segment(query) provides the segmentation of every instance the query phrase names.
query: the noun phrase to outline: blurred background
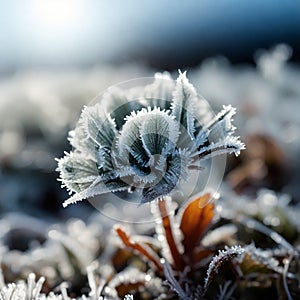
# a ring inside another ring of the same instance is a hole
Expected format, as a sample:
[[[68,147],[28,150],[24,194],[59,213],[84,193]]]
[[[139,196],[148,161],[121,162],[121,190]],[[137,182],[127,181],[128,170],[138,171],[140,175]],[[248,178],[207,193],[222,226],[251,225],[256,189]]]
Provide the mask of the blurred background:
[[[254,197],[262,187],[288,195],[294,206],[299,202],[299,174],[300,118],[298,113],[300,106],[300,3],[294,0],[210,1],[155,1],[143,2],[135,0],[125,2],[117,1],[75,0],[42,0],[14,1],[0,1],[0,222],[0,252],[5,253],[2,266],[9,270],[11,264],[16,263],[16,257],[6,254],[11,250],[23,252],[38,248],[49,238],[58,239],[57,235],[45,234],[53,224],[66,222],[70,217],[88,220],[94,210],[87,201],[63,210],[61,203],[68,197],[57,179],[55,157],[60,157],[70,149],[67,139],[67,132],[74,127],[83,106],[111,85],[137,77],[152,76],[155,72],[167,70],[176,78],[177,69],[188,70],[188,77],[202,95],[218,110],[222,104],[232,104],[238,108],[236,123],[240,134],[247,145],[248,150],[239,158],[228,162],[226,182],[235,192]],[[14,273],[19,272],[24,264],[31,267],[28,256],[21,259]],[[74,223],[65,225],[72,231],[81,232],[83,223]],[[46,267],[46,272],[53,275]]]

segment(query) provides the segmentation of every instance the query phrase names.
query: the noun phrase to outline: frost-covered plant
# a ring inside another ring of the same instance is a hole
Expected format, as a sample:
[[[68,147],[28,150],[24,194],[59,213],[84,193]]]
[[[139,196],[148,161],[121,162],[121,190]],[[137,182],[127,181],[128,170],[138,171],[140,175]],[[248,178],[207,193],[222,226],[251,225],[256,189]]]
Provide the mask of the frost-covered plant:
[[[95,223],[90,221],[86,223],[79,219],[71,219],[66,222],[50,226],[49,222],[36,219],[32,217],[26,217],[20,213],[2,216],[0,227],[5,230],[0,230],[0,257],[1,267],[5,272],[6,279],[13,281],[19,278],[26,278],[29,271],[38,275],[42,275],[47,279],[47,288],[52,288],[63,281],[70,281],[76,277],[76,283],[71,287],[76,290],[84,280],[87,266],[97,258],[103,247],[102,231],[103,227],[99,222]]]
[[[13,283],[5,284],[1,277],[2,273],[0,268],[0,300],[18,300],[22,299],[31,300],[70,300],[75,298],[69,297],[67,290],[68,284],[64,282],[60,284],[60,292],[49,291],[48,295],[42,292],[42,289],[45,282],[45,277],[40,277],[36,282],[36,276],[34,273],[30,273],[27,278],[27,281],[21,280],[17,283]],[[122,299],[115,295],[112,296],[113,293],[110,291],[108,294],[110,295],[102,295],[102,288],[97,286],[96,283],[89,279],[89,285],[91,290],[88,296],[83,295],[76,299],[87,300],[113,300]],[[124,300],[134,300],[133,296],[129,294],[125,294]],[[103,289],[105,286],[103,284]],[[107,290],[112,290],[109,288]]]
[[[257,230],[261,229],[270,238],[278,243],[277,248],[264,249],[255,247],[254,244],[246,245],[240,235],[241,229],[233,224],[223,225],[224,220],[218,218],[209,194],[205,194],[188,201],[185,207],[181,207],[176,213],[170,197],[166,197],[165,200],[152,203],[152,211],[155,215],[157,222],[155,239],[141,235],[132,235],[120,225],[115,227],[116,232],[126,248],[132,251],[141,258],[149,269],[147,273],[153,278],[158,277],[164,280],[169,289],[163,291],[166,295],[164,299],[168,299],[176,294],[181,299],[216,299],[216,291],[219,286],[219,294],[217,299],[231,299],[231,296],[236,297],[246,295],[252,287],[258,287],[257,291],[262,288],[268,288],[271,294],[277,289],[277,294],[284,297],[294,291],[297,286],[297,279],[291,270],[295,270],[299,255],[296,249],[285,241],[275,232],[271,230],[267,231],[266,226],[256,224]],[[251,224],[242,224],[248,227],[255,221],[251,219]],[[284,289],[280,288],[283,282]],[[293,267],[289,266],[292,261]],[[156,237],[158,243],[154,242]]]
[[[12,283],[5,286],[3,281],[2,283],[1,281],[0,299],[3,300],[8,300],[25,299],[32,300],[41,299],[41,295],[40,293],[43,285],[45,281],[45,277],[40,277],[38,281],[36,283],[36,275],[32,273],[28,275],[27,284],[25,281],[21,281],[18,283]],[[43,298],[46,299],[46,297]]]
[[[181,179],[187,180],[191,169],[199,168],[198,159],[206,159],[221,153],[234,153],[238,155],[244,144],[240,142],[239,138],[233,135],[235,128],[231,122],[236,110],[230,106],[226,106],[217,116],[213,117],[204,100],[198,96],[195,89],[189,82],[185,73],[180,73],[175,85],[168,74],[157,74],[154,84],[145,87],[128,90],[113,89],[107,94],[95,106],[85,107],[75,130],[70,133],[70,142],[74,149],[58,161],[58,169],[62,183],[74,195],[64,202],[64,206],[102,193],[129,190],[138,190],[142,192],[140,203],[148,202],[169,194],[177,185]]]

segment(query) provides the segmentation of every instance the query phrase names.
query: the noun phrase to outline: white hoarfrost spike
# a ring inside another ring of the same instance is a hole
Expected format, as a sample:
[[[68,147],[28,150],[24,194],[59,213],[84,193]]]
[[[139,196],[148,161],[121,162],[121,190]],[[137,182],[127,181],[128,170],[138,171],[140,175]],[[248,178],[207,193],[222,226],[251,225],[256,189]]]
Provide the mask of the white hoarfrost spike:
[[[20,299],[31,300],[46,299],[44,300],[57,299],[61,299],[60,296],[50,295],[48,297],[44,294],[40,293],[43,285],[45,281],[45,277],[40,277],[36,283],[36,274],[30,273],[27,278],[27,282],[22,280],[17,283],[12,283],[5,285],[3,282],[3,286],[0,287],[0,300],[18,300]]]

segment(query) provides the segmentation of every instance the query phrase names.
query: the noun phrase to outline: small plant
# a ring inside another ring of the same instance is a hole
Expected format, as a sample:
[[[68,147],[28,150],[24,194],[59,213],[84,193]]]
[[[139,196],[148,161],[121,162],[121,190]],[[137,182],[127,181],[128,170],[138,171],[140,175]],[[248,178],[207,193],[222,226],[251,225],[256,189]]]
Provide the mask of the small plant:
[[[114,89],[95,105],[90,107],[85,107],[75,130],[70,133],[70,142],[74,149],[58,161],[58,168],[60,179],[72,195],[63,205],[66,206],[77,201],[108,192],[135,191],[139,192],[140,204],[151,202],[151,211],[156,221],[155,234],[133,235],[123,225],[115,225],[114,231],[125,249],[120,246],[111,258],[112,272],[104,281],[100,275],[98,287],[93,274],[89,273],[92,290],[90,294],[99,297],[116,297],[130,299],[230,299],[234,297],[244,297],[243,290],[250,291],[254,287],[266,288],[274,294],[274,287],[281,298],[291,299],[290,286],[295,287],[296,278],[293,273],[289,273],[289,268],[295,268],[299,255],[296,249],[277,233],[266,227],[256,220],[239,215],[229,218],[216,211],[212,195],[208,193],[193,197],[178,209],[171,197],[180,180],[187,181],[192,169],[201,169],[201,160],[223,153],[234,153],[238,155],[245,146],[234,134],[235,129],[231,122],[236,109],[226,106],[217,116],[212,116],[204,100],[198,97],[194,87],[189,83],[185,73],[180,73],[175,85],[167,75],[157,75],[154,84],[142,88],[125,91]],[[254,244],[249,244],[236,236],[240,225],[265,235],[278,245],[278,251],[257,249]]]
[[[189,203],[176,217],[182,219],[173,224],[170,207],[171,200],[167,197],[176,187],[181,179],[187,180],[191,169],[199,168],[198,161],[224,153],[234,153],[238,155],[245,145],[234,134],[235,128],[231,122],[236,110],[230,106],[225,107],[216,117],[212,115],[204,99],[200,98],[186,77],[186,73],[180,73],[175,85],[167,74],[157,74],[154,83],[141,89],[127,91],[114,90],[94,106],[84,108],[76,128],[70,134],[70,142],[74,149],[58,161],[58,169],[62,183],[72,195],[63,206],[106,192],[133,191],[140,191],[140,204],[157,200],[152,206],[153,215],[163,222],[157,224],[157,234],[163,241],[162,254],[158,255],[153,244],[133,240],[121,226],[116,227],[116,232],[126,247],[143,256],[153,267],[153,274],[157,274],[159,278],[167,278],[171,287],[184,298],[185,293],[189,293],[191,297],[201,297],[206,293],[213,271],[209,272],[204,288],[199,284],[195,288],[191,286],[187,292],[175,287],[180,287],[171,273],[172,267],[178,272],[186,272],[187,277],[182,279],[189,285],[186,280],[199,264],[213,253],[210,249],[199,248],[199,244],[214,216],[212,203],[208,204],[212,197],[208,194]],[[174,233],[174,224],[183,237],[181,242]],[[136,286],[146,284],[137,280]],[[161,257],[165,258],[162,264]],[[215,271],[216,267],[210,267]]]
[[[90,107],[85,107],[75,130],[70,133],[70,142],[74,149],[58,161],[58,169],[62,183],[73,195],[63,204],[66,206],[77,201],[108,192],[131,191],[136,190],[141,192],[140,203],[146,203],[170,194],[176,187],[181,179],[188,180],[191,169],[199,168],[198,161],[223,153],[234,153],[238,155],[245,145],[233,134],[235,129],[231,122],[236,110],[228,105],[217,115],[213,117],[204,100],[198,96],[195,89],[189,82],[185,73],[180,73],[175,85],[168,75],[157,74],[154,83],[141,89],[124,91],[115,89],[106,94],[100,102]]]

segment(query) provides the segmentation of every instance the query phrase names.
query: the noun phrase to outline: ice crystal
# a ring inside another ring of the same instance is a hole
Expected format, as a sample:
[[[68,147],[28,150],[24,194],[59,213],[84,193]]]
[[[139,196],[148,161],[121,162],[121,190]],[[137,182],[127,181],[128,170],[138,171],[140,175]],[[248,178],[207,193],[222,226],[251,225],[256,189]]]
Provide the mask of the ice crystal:
[[[18,283],[12,283],[5,286],[2,286],[0,292],[0,299],[3,300],[7,300],[11,299],[14,300],[21,299],[25,299],[32,300],[41,299],[40,293],[45,279],[44,277],[40,277],[38,281],[36,283],[36,275],[32,273],[28,276],[27,284],[25,281],[21,281]],[[43,298],[46,299],[46,297]]]
[[[64,206],[91,197],[111,191],[115,192],[129,190],[137,190],[142,192],[140,203],[148,202],[169,194],[176,188],[181,179],[188,180],[189,169],[197,168],[198,159],[206,159],[222,153],[234,153],[238,155],[245,145],[233,134],[235,129],[231,122],[236,109],[226,105],[220,113],[213,117],[203,99],[198,96],[195,89],[189,82],[185,73],[180,73],[175,85],[168,74],[156,75],[155,81],[152,85],[127,91],[112,88],[109,93],[104,95],[101,101],[93,106],[85,107],[76,128],[70,135],[70,142],[74,149],[71,153],[66,153],[64,157],[58,160],[58,169],[62,183],[72,195],[68,200],[64,202]]]
[[[47,295],[41,292],[45,279],[44,277],[40,277],[36,282],[36,276],[33,272],[28,275],[27,281],[20,281],[16,283],[12,283],[6,284],[0,279],[0,300],[18,300],[22,299],[31,300],[68,300],[75,299],[69,297],[67,290],[68,285],[64,282],[60,284],[60,293],[51,291]],[[121,299],[115,294],[111,293],[106,296],[101,295],[103,287],[96,286],[95,279],[93,276],[93,279],[89,278],[89,282],[91,290],[88,297],[84,295],[76,299],[87,300],[112,300]],[[126,294],[123,300],[134,300],[133,296],[130,294]],[[0,270],[0,276],[1,274],[1,268]]]

